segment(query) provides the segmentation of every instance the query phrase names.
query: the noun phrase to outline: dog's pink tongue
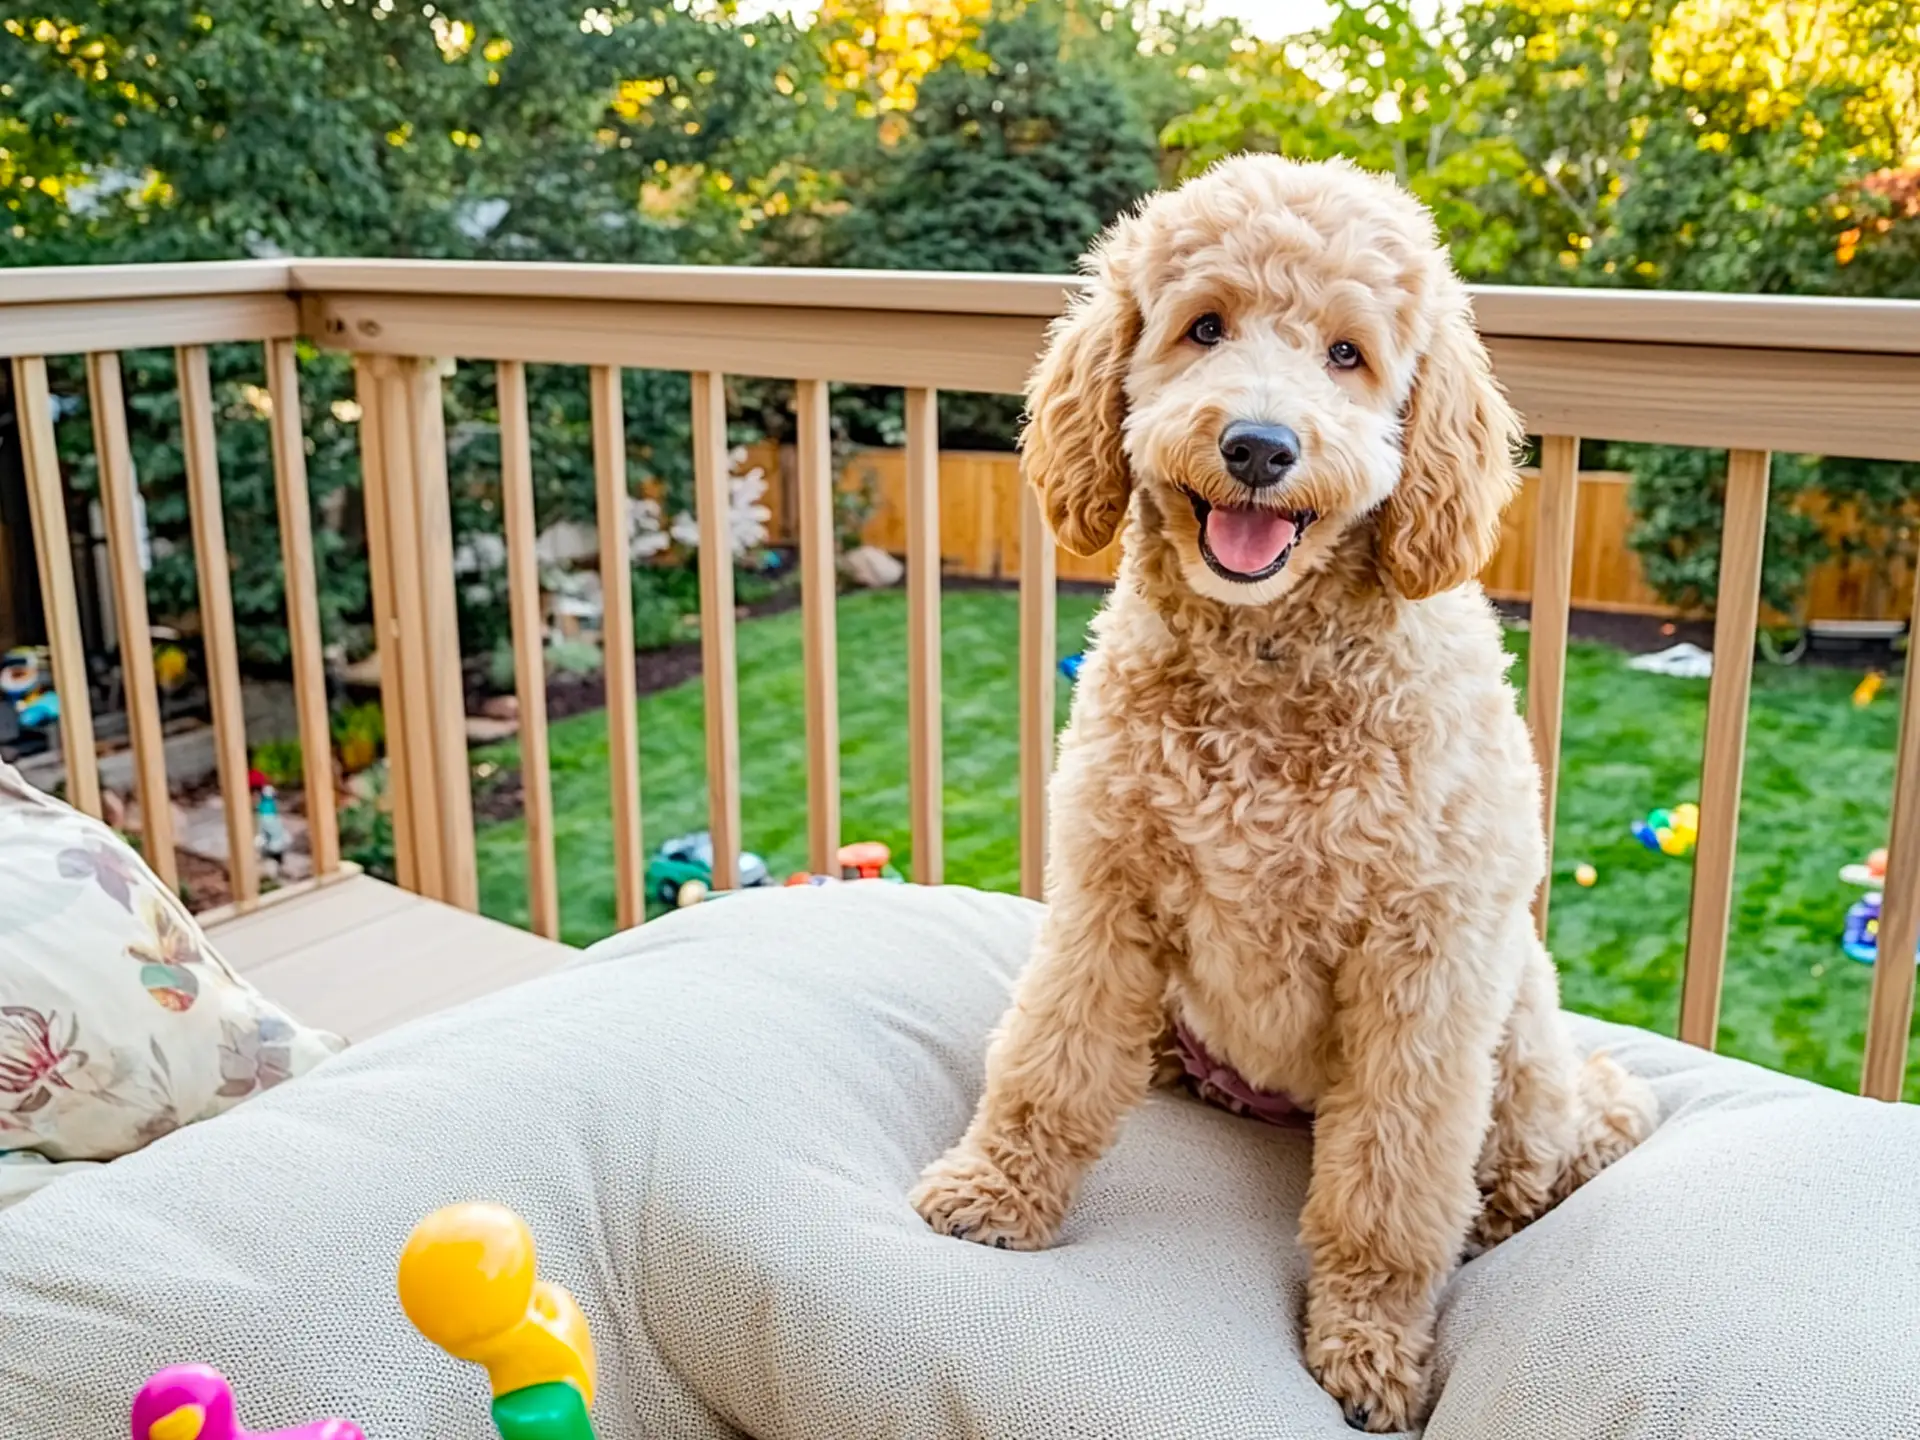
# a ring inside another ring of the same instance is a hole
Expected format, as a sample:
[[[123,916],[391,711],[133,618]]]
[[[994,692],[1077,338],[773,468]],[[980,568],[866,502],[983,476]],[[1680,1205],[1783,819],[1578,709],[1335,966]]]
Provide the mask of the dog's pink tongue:
[[[1284,514],[1262,508],[1229,508],[1216,506],[1207,514],[1206,539],[1215,559],[1227,569],[1243,574],[1257,574],[1273,564],[1295,537],[1296,525],[1292,518]]]

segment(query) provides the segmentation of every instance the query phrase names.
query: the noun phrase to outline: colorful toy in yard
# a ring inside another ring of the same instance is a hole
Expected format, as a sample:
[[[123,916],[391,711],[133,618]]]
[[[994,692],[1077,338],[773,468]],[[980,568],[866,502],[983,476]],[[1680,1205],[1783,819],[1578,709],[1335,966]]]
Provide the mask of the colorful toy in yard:
[[[1855,708],[1864,708],[1872,703],[1884,685],[1884,675],[1879,670],[1870,670],[1857,685],[1852,695],[1852,703]]]
[[[1643,819],[1635,819],[1630,826],[1631,833],[1648,849],[1674,857],[1683,857],[1692,851],[1698,839],[1699,814],[1697,805],[1690,802],[1667,809],[1655,809]]]
[[[1867,964],[1875,963],[1877,956],[1877,942],[1883,896],[1879,891],[1869,893],[1850,907],[1844,920],[1841,949],[1850,959]]]
[[[716,892],[712,890],[712,846],[710,832],[699,831],[669,839],[661,845],[649,862],[645,880],[647,891],[665,905],[678,906],[695,903]],[[769,885],[771,878],[766,863],[757,855],[742,850],[738,865],[740,886],[748,888]],[[689,882],[698,882],[698,891],[688,891]]]
[[[246,1431],[238,1423],[234,1395],[228,1381],[217,1371],[205,1365],[189,1364],[170,1367],[155,1374],[144,1384],[132,1403],[130,1422],[131,1440],[366,1440],[363,1430],[349,1421],[328,1419],[268,1432]]]
[[[904,883],[904,876],[890,863],[891,855],[889,847],[878,841],[860,841],[843,845],[836,854],[839,874],[823,874],[804,871],[795,872],[784,882],[787,887],[820,886],[865,880],[876,880],[897,884]]]
[[[1867,889],[1867,893],[1850,907],[1844,920],[1841,947],[1844,954],[1861,963],[1872,964],[1876,962],[1886,871],[1887,851],[1882,847],[1871,852],[1865,862],[1846,865],[1839,872],[1842,882]]]
[[[279,812],[277,792],[264,773],[252,768],[249,772],[249,786],[255,797],[257,827],[256,848],[263,858],[276,865],[282,861],[290,848],[291,840]]]
[[[890,862],[890,848],[883,843],[875,841],[863,841],[842,845],[836,856],[843,880],[886,880],[900,884],[903,878],[900,873]]]
[[[1084,653],[1077,653],[1061,658],[1058,666],[1060,673],[1071,683],[1076,682],[1085,659]]]
[[[27,647],[17,647],[0,656],[0,697],[13,706],[20,726],[30,729],[44,728],[58,721],[60,714],[59,696],[51,684],[48,651]]]
[[[400,1257],[397,1285],[403,1310],[426,1338],[457,1359],[479,1364],[488,1372],[493,1395],[492,1416],[502,1440],[596,1440],[590,1417],[595,1381],[595,1357],[586,1319],[569,1291],[537,1276],[534,1240],[524,1220],[506,1207],[485,1203],[451,1205],[427,1217],[412,1233]]]

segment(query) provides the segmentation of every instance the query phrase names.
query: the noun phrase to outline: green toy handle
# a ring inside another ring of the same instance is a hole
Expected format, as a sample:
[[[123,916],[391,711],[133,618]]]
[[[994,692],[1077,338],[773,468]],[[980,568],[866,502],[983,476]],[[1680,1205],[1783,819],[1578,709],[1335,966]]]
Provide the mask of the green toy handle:
[[[506,1393],[495,1398],[492,1405],[492,1417],[503,1440],[597,1440],[584,1398],[574,1386],[565,1382],[546,1382]]]

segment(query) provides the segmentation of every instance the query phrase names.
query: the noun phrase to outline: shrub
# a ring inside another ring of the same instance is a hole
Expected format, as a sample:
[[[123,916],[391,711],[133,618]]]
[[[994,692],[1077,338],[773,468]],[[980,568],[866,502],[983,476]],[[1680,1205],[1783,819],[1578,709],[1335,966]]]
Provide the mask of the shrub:
[[[300,784],[303,779],[303,756],[298,739],[282,739],[264,742],[253,749],[252,768],[262,773],[270,784],[280,789]]]
[[[378,701],[369,701],[342,709],[333,719],[333,736],[342,766],[349,774],[365,770],[374,764],[384,743],[384,714]]]
[[[370,875],[391,882],[397,878],[392,815],[387,800],[387,775],[385,763],[367,769],[362,780],[363,792],[339,811],[338,820],[342,855]]]
[[[1813,570],[1831,557],[1914,558],[1915,540],[1910,504],[1920,490],[1920,465],[1776,454],[1772,460],[1761,585],[1762,602],[1797,627],[1803,622],[1806,586]],[[1671,605],[1712,610],[1716,603],[1726,498],[1727,452],[1678,447],[1612,446],[1613,463],[1633,473],[1631,543],[1640,556],[1648,583]],[[1819,494],[1829,506],[1849,511],[1854,522],[1830,534],[1808,503]]]

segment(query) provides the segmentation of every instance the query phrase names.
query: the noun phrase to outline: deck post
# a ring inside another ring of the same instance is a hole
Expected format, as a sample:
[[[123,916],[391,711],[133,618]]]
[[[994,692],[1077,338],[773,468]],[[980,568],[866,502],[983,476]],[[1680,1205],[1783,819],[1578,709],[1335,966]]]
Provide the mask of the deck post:
[[[402,885],[425,896],[471,910],[477,907],[477,879],[454,583],[441,369],[436,360],[411,357],[361,356],[357,361],[363,477],[396,846],[396,865]]]

